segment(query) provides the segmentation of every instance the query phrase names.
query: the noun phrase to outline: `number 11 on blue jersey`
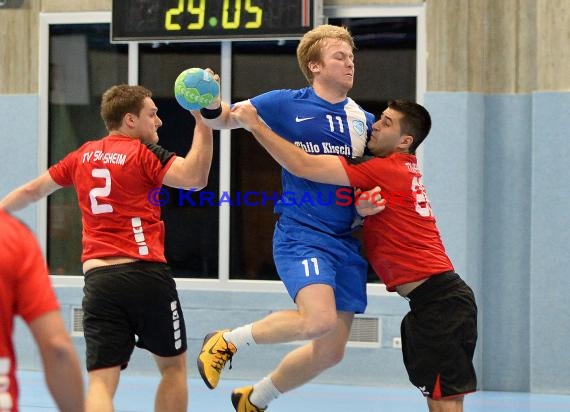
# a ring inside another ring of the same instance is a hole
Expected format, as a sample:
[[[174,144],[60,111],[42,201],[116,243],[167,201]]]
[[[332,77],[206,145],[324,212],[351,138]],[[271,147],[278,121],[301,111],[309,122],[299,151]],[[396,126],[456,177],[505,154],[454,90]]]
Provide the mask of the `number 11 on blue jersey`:
[[[318,276],[319,274],[318,259],[313,257],[309,259],[305,259],[301,262],[304,268],[305,272],[305,276],[308,277],[311,275],[311,268],[313,268],[314,272],[314,274]]]

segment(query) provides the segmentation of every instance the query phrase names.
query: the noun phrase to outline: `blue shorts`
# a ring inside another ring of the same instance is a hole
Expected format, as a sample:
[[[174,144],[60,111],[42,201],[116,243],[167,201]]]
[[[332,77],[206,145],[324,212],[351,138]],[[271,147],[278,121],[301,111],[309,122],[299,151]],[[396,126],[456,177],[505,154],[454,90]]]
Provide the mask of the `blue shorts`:
[[[358,313],[364,313],[367,304],[366,287],[368,265],[360,252],[360,242],[350,234],[342,236],[328,234],[317,230],[296,224],[283,224],[280,220],[276,225],[273,242],[273,251],[276,267],[280,277],[293,300],[295,300],[298,292],[304,287],[313,284],[326,284],[331,286],[335,292],[336,306],[337,310]]]

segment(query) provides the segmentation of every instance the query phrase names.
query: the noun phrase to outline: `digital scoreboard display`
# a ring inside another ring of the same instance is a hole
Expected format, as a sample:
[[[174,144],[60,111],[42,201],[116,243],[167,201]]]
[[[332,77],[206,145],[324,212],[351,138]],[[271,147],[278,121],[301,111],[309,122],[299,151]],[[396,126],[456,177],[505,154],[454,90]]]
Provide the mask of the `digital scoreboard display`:
[[[144,42],[167,41],[210,41],[233,40],[259,40],[272,38],[285,39],[299,38],[314,27],[317,15],[320,11],[322,0],[113,0],[112,7],[111,40],[117,42],[137,41]]]

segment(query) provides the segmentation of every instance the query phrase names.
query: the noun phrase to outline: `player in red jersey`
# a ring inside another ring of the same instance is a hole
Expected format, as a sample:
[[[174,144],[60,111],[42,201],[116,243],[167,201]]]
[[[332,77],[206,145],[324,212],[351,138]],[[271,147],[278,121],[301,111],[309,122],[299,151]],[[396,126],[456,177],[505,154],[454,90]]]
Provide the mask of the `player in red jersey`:
[[[37,241],[31,231],[15,218],[0,209],[0,412],[18,412],[18,386],[16,378],[16,361],[12,339],[14,316],[21,316],[30,329],[38,345],[42,360],[47,386],[61,412],[80,412],[84,410],[83,382],[79,360],[65,327],[59,309],[59,305],[51,285],[46,265]]]
[[[397,100],[390,102],[378,121],[373,124],[373,132],[368,147],[375,158],[357,164],[339,156],[323,155],[313,156],[278,136],[259,120],[255,108],[251,105],[236,106],[233,110],[243,127],[251,131],[256,138],[281,165],[295,175],[319,182],[358,187],[366,191],[380,185],[387,206],[383,212],[366,218],[364,224],[364,244],[370,263],[389,291],[395,291],[409,300],[411,310],[402,321],[401,329],[404,362],[411,381],[427,398],[429,411],[463,411],[463,395],[476,390],[476,376],[472,361],[477,337],[477,309],[473,292],[455,272],[442,243],[417,163],[415,152],[431,129],[431,117],[425,108],[411,101]]]
[[[157,130],[162,124],[150,91],[140,86],[117,85],[110,88],[102,95],[101,114],[110,135],[99,140],[87,142],[38,177],[10,193],[0,203],[0,207],[10,210],[20,209],[64,186],[74,185],[82,215],[83,231],[82,263],[85,280],[83,307],[89,384],[86,403],[88,412],[113,411],[113,397],[119,382],[120,371],[126,367],[135,346],[146,349],[153,353],[162,377],[156,394],[155,409],[162,411],[186,411],[188,402],[186,368],[186,336],[185,325],[175,283],[164,258],[164,225],[160,218],[160,207],[149,198],[163,184],[176,188],[201,189],[207,184],[213,151],[212,130],[203,123],[199,112],[192,112],[196,121],[192,146],[186,157],[179,157],[157,145],[158,137]]]

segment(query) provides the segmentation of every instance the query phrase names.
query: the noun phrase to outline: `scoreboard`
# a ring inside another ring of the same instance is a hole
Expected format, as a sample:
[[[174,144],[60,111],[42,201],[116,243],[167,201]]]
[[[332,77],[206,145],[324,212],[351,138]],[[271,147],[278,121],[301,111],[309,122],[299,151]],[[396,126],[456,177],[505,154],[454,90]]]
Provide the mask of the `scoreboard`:
[[[144,42],[167,41],[211,41],[234,40],[293,39],[300,38],[306,32],[312,29],[321,18],[322,10],[322,0],[112,0],[111,42],[139,41]]]

